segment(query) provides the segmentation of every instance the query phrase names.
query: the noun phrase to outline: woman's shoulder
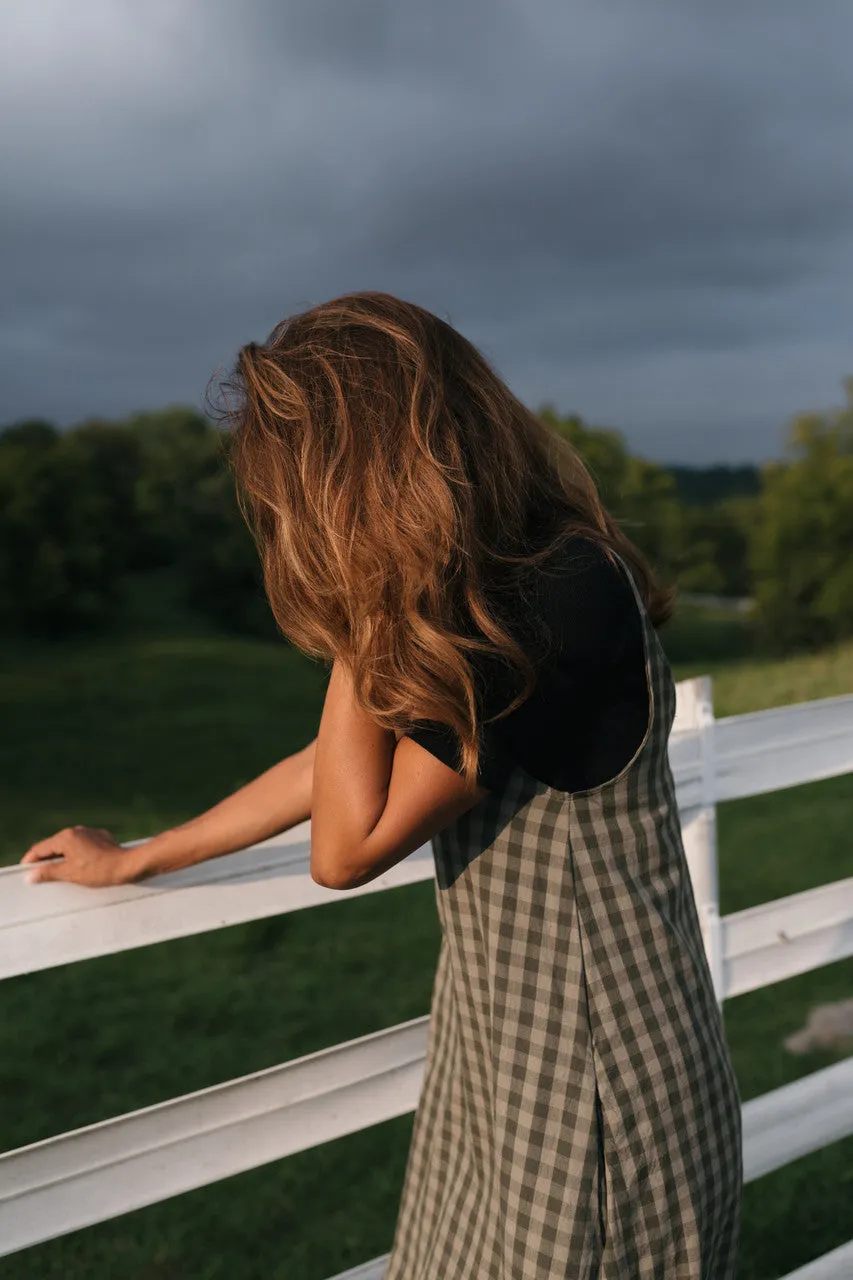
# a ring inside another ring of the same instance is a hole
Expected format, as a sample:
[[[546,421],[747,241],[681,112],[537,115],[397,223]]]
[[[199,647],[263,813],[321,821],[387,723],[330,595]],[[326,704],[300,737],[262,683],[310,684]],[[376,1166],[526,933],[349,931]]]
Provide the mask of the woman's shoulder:
[[[632,589],[620,562],[611,558],[605,546],[595,536],[578,534],[568,539],[541,566],[535,577],[536,600],[543,619],[557,640],[560,653],[605,658],[621,649],[626,639],[640,631],[640,615]]]
[[[577,533],[570,536],[536,568],[535,577],[537,584],[561,599],[596,600],[611,599],[623,601],[627,597],[633,600],[633,593],[620,560],[595,536]]]
[[[560,573],[567,570],[572,573],[587,572],[618,571],[609,551],[601,539],[591,532],[575,532],[566,537],[542,564],[549,573]]]

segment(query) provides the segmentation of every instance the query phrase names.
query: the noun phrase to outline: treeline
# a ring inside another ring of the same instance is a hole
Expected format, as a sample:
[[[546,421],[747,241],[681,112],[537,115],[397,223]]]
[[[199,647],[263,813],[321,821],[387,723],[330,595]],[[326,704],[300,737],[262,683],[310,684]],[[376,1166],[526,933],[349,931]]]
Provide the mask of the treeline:
[[[117,421],[89,420],[63,432],[44,420],[21,421],[0,431],[0,632],[16,635],[58,637],[104,629],[122,613],[128,576],[170,565],[181,581],[185,603],[200,615],[228,630],[271,636],[277,631],[264,596],[257,551],[240,514],[228,465],[226,432],[192,409],[175,407]],[[847,403],[841,410],[801,415],[789,425],[785,460],[760,467],[668,468],[630,454],[619,432],[592,428],[576,416],[562,417],[549,405],[539,415],[572,441],[595,477],[605,503],[667,580],[686,592],[755,597],[755,642],[769,653],[818,646],[853,635],[853,378],[845,379]]]
[[[675,481],[677,495],[689,505],[709,505],[730,497],[757,495],[761,488],[761,472],[759,466],[749,465],[731,466],[716,465],[702,468],[682,466],[671,466],[667,468]]]
[[[272,635],[277,631],[263,593],[259,557],[238,508],[227,460],[225,432],[193,409],[175,407],[158,412],[138,414],[118,422],[89,420],[63,432],[43,420],[13,424],[0,433],[0,632],[55,638],[103,629],[122,612],[127,575],[170,566],[179,574],[185,601],[191,608],[226,629]]]
[[[629,455],[618,432],[590,430],[577,418],[560,419],[549,407],[541,413],[555,428],[568,435],[597,478],[604,501],[621,520],[629,535],[651,558],[664,577],[685,592],[754,597],[756,607],[752,616],[755,645],[768,654],[820,647],[853,636],[853,378],[845,378],[845,403],[840,409],[802,414],[790,421],[784,442],[784,458],[759,467],[756,488],[747,469],[711,469],[705,480],[686,481],[684,468],[666,468]],[[713,487],[727,486],[726,496],[712,497]],[[693,494],[693,501],[684,500],[685,489]]]

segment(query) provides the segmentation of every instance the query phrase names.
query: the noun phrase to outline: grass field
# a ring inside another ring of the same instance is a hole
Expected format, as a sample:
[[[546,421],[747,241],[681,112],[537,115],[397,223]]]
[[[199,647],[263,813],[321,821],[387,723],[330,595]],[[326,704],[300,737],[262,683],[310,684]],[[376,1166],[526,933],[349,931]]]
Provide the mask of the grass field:
[[[439,937],[432,881],[319,908],[34,974],[0,984],[0,1151],[300,1056],[428,1012]],[[15,862],[30,842],[72,821],[107,826],[122,840],[140,838],[197,813],[315,735],[325,683],[323,672],[282,644],[223,638],[176,610],[157,614],[165,582],[139,585],[124,625],[105,641],[1,647],[0,714],[3,718],[0,859]],[[389,1249],[411,1130],[411,1115],[2,1260],[3,1280],[225,1280],[319,1280]],[[721,907],[723,914],[853,874],[853,776],[720,806]],[[745,1191],[741,1280],[772,1280],[853,1236],[853,1140],[847,1139],[752,1184]],[[678,678],[710,671],[718,716],[853,690],[853,645],[826,654],[769,664],[750,657],[743,621],[685,611],[661,634]],[[844,961],[727,1002],[724,1016],[744,1101],[838,1059],[840,1051],[793,1058],[781,1046],[782,1038],[801,1025],[811,1004],[853,995],[853,961]]]

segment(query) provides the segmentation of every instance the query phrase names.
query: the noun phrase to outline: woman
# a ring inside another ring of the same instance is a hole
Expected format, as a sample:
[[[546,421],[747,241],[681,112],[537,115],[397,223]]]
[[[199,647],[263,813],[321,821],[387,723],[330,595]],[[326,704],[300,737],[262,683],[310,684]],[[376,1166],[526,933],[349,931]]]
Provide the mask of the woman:
[[[343,296],[279,324],[265,344],[244,346],[229,386],[238,396],[228,412],[238,497],[262,557],[267,595],[281,631],[303,651],[332,665],[317,739],[197,819],[125,850],[105,830],[71,828],[31,847],[24,862],[65,855],[30,874],[95,885],[133,880],[238,849],[311,817],[311,873],[316,882],[338,890],[364,884],[432,839],[442,940],[434,987],[426,1068],[386,1280],[592,1280],[726,1280],[736,1275],[742,1184],[740,1099],[704,950],[682,842],[667,743],[675,711],[675,685],[656,630],[672,613],[672,598],[599,500],[590,477],[568,443],[523,407],[470,343],[435,315],[382,293]]]

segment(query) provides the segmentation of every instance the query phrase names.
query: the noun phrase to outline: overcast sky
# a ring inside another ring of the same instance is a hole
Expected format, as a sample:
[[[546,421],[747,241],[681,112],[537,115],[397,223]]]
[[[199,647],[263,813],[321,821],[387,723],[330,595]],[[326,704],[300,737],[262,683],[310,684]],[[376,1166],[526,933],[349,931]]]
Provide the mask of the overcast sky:
[[[792,414],[842,403],[842,378],[853,371],[853,4],[848,0],[388,0],[37,0],[6,7],[0,64],[0,267],[0,423],[40,415],[62,424],[181,402],[200,405],[208,379],[249,339],[262,340],[283,316],[352,289],[384,289],[431,308],[476,343],[530,408],[544,403],[623,432],[632,450],[665,462],[741,462],[779,455]]]

